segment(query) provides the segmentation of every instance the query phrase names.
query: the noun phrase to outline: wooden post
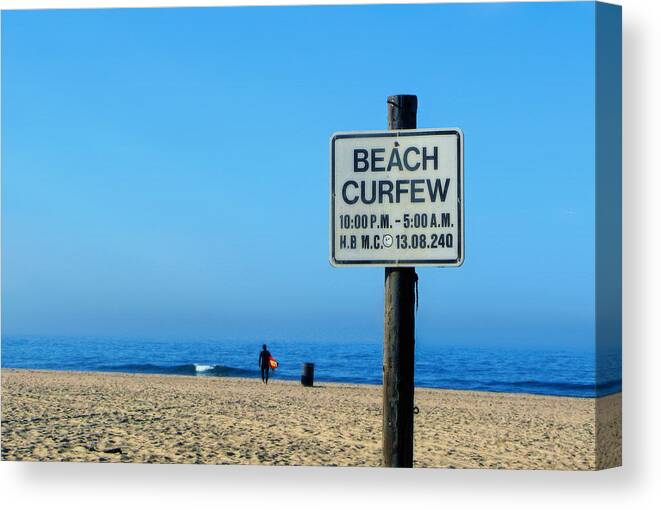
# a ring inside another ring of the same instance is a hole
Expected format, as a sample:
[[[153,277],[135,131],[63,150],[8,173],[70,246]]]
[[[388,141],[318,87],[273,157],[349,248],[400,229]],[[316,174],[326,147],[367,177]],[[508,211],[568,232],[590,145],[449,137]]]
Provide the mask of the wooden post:
[[[415,288],[417,276],[414,268],[398,268],[385,268],[384,331],[383,389],[383,466],[388,467],[413,467],[413,419],[414,397],[414,347],[415,325]],[[415,129],[417,124],[417,97],[413,95],[398,95],[388,97],[388,130]]]

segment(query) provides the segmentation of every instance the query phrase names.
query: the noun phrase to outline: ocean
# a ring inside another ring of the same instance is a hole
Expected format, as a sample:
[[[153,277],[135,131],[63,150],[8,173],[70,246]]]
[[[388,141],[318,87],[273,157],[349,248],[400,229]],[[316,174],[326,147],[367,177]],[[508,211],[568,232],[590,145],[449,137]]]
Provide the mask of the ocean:
[[[596,397],[621,391],[621,356],[617,353],[600,358],[598,384],[594,352],[565,350],[506,348],[451,347],[416,343],[415,386],[422,387],[583,397]],[[217,340],[155,340],[2,336],[1,367],[8,368],[116,372],[181,375],[205,377],[259,377],[258,360],[261,342]],[[269,349],[280,365],[273,375],[274,379],[299,380],[303,362],[315,363],[315,381],[369,384],[382,384],[382,344],[375,342],[330,342],[278,341],[268,341]]]

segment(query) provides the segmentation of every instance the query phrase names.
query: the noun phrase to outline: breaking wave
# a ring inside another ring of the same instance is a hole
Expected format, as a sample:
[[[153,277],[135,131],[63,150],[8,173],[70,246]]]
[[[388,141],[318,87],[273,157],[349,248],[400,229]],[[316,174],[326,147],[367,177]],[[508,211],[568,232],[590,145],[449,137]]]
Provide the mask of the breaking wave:
[[[256,370],[252,370],[220,365],[194,364],[172,365],[147,364],[141,364],[107,365],[96,368],[101,371],[154,374],[189,375],[227,377],[258,377],[260,373]]]

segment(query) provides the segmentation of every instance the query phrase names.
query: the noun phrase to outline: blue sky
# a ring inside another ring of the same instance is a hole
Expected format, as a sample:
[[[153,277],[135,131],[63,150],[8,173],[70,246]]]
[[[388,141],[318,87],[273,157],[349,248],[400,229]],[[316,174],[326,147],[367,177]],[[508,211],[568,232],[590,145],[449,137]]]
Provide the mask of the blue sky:
[[[594,341],[594,4],[569,4],[524,4],[54,11],[3,12],[2,22],[2,333],[19,334],[248,339],[379,340],[382,336],[383,268],[332,268],[328,262],[328,139],[334,131],[385,129],[387,95],[410,92],[419,96],[418,127],[461,127],[465,135],[466,258],[462,268],[420,268],[419,342],[452,345],[498,345],[591,347]]]

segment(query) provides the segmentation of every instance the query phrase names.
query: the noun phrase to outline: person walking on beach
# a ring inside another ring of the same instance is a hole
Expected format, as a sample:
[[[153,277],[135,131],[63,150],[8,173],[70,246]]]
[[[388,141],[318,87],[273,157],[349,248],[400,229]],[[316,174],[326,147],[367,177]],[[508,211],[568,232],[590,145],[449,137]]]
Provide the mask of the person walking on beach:
[[[261,379],[264,384],[268,384],[270,365],[271,354],[268,350],[266,344],[262,345],[262,350],[259,355],[259,364],[261,371]]]

